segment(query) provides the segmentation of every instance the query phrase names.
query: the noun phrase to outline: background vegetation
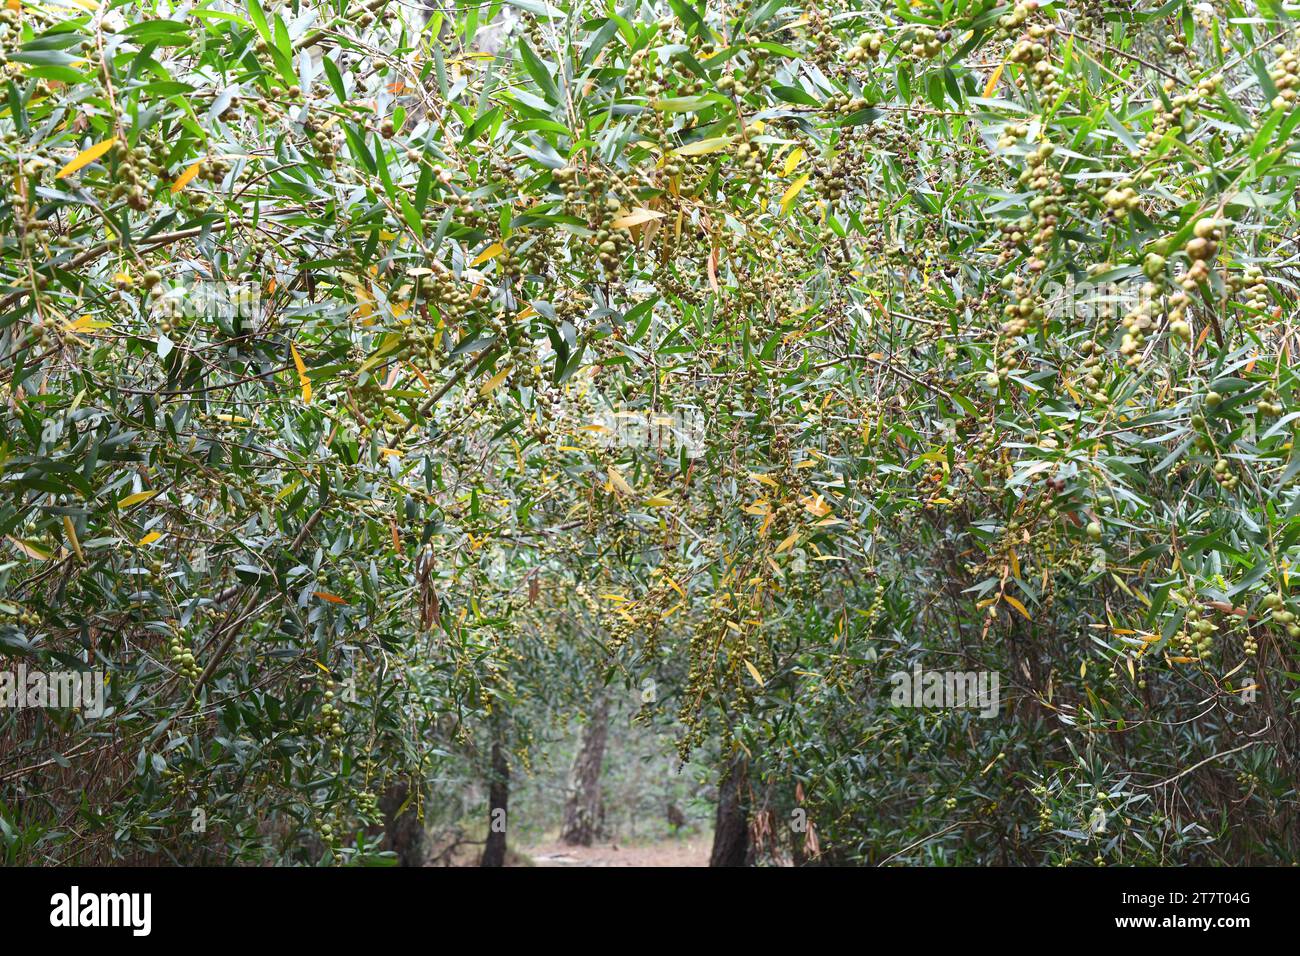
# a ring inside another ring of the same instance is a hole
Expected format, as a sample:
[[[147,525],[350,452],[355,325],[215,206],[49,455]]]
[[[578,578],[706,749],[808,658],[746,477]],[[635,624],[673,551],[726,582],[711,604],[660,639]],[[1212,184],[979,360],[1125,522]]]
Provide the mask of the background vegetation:
[[[1299,22],[1282,2],[967,0],[484,2],[411,9],[395,3],[124,0],[8,0],[0,14],[0,648],[6,669],[102,669],[111,711],[0,710],[0,842],[6,862],[374,863],[425,859],[428,833],[488,832],[490,809],[519,805],[555,742],[611,720],[615,739],[671,740],[646,788],[666,787],[672,750],[700,785],[664,795],[715,801],[715,862],[998,864],[1294,863],[1297,858],[1297,612],[1289,577],[1300,537],[1294,367]],[[999,713],[895,707],[888,675],[917,666],[1000,675]]]

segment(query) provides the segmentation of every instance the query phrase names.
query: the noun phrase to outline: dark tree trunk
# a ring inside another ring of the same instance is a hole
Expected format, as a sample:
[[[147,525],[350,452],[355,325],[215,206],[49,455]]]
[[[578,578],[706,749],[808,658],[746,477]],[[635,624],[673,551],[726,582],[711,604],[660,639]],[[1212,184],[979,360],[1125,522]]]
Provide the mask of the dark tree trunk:
[[[408,781],[400,780],[389,787],[378,802],[384,817],[384,848],[396,853],[401,866],[419,867],[424,865],[428,850],[427,837],[421,817],[418,797],[411,797]]]
[[[724,771],[724,776],[720,782],[713,843],[710,861],[710,867],[740,867],[750,865],[751,859],[748,819],[748,808],[746,800],[746,766],[743,755],[737,755]]]
[[[600,690],[582,732],[580,743],[570,773],[561,834],[562,841],[570,845],[590,846],[601,828],[602,814],[600,778],[607,738],[609,703],[604,692]]]
[[[503,743],[499,738],[493,742],[491,752],[491,781],[489,789],[489,829],[480,863],[481,867],[504,867],[506,852],[506,828],[509,785],[509,768]]]

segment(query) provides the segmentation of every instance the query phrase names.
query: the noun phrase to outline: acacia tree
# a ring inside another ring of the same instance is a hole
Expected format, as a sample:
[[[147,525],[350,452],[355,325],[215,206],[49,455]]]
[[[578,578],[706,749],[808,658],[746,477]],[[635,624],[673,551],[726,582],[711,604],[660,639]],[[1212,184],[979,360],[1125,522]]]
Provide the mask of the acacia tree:
[[[1291,345],[1300,38],[1282,4],[852,0],[842,5],[581,2],[464,5],[410,25],[386,4],[121,1],[93,8],[10,5],[4,10],[0,286],[4,395],[0,653],[37,668],[98,668],[111,674],[107,717],[57,709],[0,715],[0,834],[11,860],[372,858],[381,792],[420,812],[432,782],[454,770],[500,786],[562,685],[657,683],[652,708],[677,718],[682,759],[717,753],[721,788],[749,815],[744,844],[777,854],[790,813],[807,813],[797,855],[832,861],[1107,862],[1294,860],[1297,620],[1288,579],[1298,537]],[[916,664],[998,673],[1004,693],[996,719],[891,705],[888,676]],[[588,629],[547,628],[556,613],[600,622],[594,654]]]

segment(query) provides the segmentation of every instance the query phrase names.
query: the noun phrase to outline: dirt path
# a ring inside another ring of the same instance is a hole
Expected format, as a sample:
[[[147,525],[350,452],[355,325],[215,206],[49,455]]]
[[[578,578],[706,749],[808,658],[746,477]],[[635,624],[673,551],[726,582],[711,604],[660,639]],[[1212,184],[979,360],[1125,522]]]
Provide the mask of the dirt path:
[[[590,847],[575,847],[556,842],[521,849],[520,853],[530,858],[535,866],[562,867],[707,867],[710,850],[710,840],[700,834],[652,843],[630,846],[617,843],[596,844]]]

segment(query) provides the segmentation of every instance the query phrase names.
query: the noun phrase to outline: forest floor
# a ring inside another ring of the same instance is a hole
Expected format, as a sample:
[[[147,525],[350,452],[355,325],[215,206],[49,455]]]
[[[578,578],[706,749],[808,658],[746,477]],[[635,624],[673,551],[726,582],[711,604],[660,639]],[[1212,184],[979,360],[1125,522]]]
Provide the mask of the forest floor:
[[[697,833],[659,841],[631,844],[612,842],[595,844],[590,847],[570,846],[556,841],[519,849],[519,855],[524,858],[517,865],[528,865],[554,867],[704,867],[708,865],[711,846],[710,835]]]

